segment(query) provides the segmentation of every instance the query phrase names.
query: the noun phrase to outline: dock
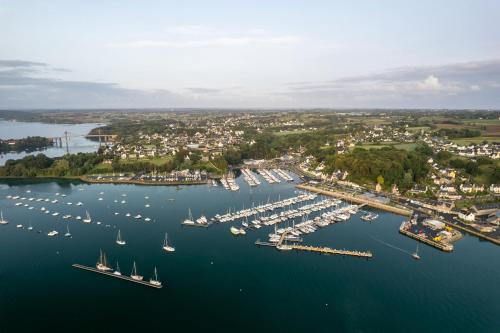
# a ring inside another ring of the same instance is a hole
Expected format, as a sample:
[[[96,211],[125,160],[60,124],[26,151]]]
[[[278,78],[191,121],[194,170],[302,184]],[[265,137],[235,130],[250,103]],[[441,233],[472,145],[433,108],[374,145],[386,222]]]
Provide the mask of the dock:
[[[183,226],[196,227],[202,227],[207,228],[212,224],[210,223],[195,223],[193,224],[181,222],[182,227]]]
[[[402,227],[400,227],[399,232],[402,234],[421,242],[436,248],[442,251],[447,252],[452,252],[454,248],[452,244],[445,243],[441,242],[437,242],[431,239],[420,236],[410,231],[405,229]]]
[[[154,288],[158,289],[162,288],[162,285],[155,285],[147,281],[137,280],[131,278],[131,277],[127,276],[114,274],[113,272],[99,270],[93,267],[86,266],[78,264],[73,264],[72,267],[96,273],[119,279],[135,283]]]
[[[394,213],[405,216],[411,216],[411,210],[402,207],[398,207],[391,205],[387,204],[361,196],[354,196],[350,194],[338,191],[324,189],[313,186],[302,184],[295,186],[300,189],[305,190],[312,192],[335,197],[341,199],[359,204],[364,204],[370,207]]]
[[[342,255],[347,256],[351,256],[368,258],[372,258],[373,256],[372,252],[366,251],[340,250],[327,247],[321,247],[301,245],[291,245],[293,250],[304,251],[314,252],[324,254]]]
[[[351,256],[363,258],[372,258],[373,256],[372,252],[366,251],[340,250],[327,247],[322,247],[303,245],[294,244],[290,246],[292,250],[301,251],[313,252],[322,254],[335,255]],[[278,243],[264,242],[259,240],[255,241],[255,245],[259,246],[275,247],[275,248],[283,242],[284,237],[283,235]]]

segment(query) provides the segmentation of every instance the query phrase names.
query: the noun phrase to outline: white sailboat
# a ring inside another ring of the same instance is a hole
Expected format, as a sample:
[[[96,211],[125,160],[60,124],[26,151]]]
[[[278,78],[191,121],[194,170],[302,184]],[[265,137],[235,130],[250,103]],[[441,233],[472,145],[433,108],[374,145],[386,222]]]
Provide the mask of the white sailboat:
[[[118,234],[117,236],[116,243],[119,245],[124,245],[127,243],[121,238],[121,234],[120,230],[118,230]]]
[[[193,225],[195,223],[193,219],[192,212],[191,214],[191,210],[189,207],[188,214],[188,218],[183,221],[182,224],[191,225]]]
[[[140,281],[144,280],[143,279],[143,276],[139,275],[138,276],[135,260],[133,264],[133,269],[131,274],[130,277],[135,280]]]
[[[122,275],[120,269],[118,262],[116,264],[116,269],[113,273],[113,274],[121,276]]]
[[[64,235],[64,237],[71,237],[71,234],[69,230],[69,226],[67,224],[67,231]]]
[[[418,243],[416,249],[416,250],[412,255],[413,258],[417,260],[420,260],[421,259],[418,253]]]
[[[86,211],[86,218],[82,220],[84,223],[91,223],[92,220],[88,211]]]
[[[1,212],[0,210],[0,223],[1,225],[5,225],[9,223],[5,218],[4,220],[3,214],[2,210]]]
[[[105,271],[110,271],[113,269],[109,267],[108,266],[106,255],[101,249],[100,251],[100,255],[98,263],[97,262],[96,267],[98,270]]]
[[[163,245],[163,247],[162,247],[164,251],[169,252],[174,252],[175,250],[174,246],[168,245],[168,235],[169,234],[165,233],[165,237]]]
[[[153,285],[157,286],[161,286],[161,282],[158,279],[157,270],[155,266],[154,272],[154,276],[150,279],[150,283]]]

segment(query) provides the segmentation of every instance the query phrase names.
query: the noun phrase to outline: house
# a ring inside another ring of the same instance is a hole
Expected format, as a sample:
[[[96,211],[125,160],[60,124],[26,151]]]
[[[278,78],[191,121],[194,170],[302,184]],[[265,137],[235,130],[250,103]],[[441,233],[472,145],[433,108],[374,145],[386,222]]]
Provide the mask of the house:
[[[474,212],[466,209],[463,209],[459,211],[458,216],[462,220],[471,222],[475,221],[476,216]]]
[[[500,184],[491,184],[489,188],[490,193],[499,194],[500,194]]]
[[[484,187],[483,185],[469,184],[461,184],[460,186],[460,190],[464,193],[475,193],[484,191]]]

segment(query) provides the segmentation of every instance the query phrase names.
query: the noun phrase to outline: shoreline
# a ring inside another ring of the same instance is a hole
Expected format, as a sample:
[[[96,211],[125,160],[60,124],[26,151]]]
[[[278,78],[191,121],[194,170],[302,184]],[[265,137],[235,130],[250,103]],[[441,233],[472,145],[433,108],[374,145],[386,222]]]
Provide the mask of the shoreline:
[[[22,177],[17,177],[9,176],[7,177],[0,177],[0,183],[4,183],[7,181],[23,181],[27,182],[48,181],[78,181],[89,184],[105,184],[140,185],[163,186],[169,186],[192,185],[204,185],[208,184],[209,180],[205,181],[188,181],[166,182],[150,182],[138,180],[93,180],[86,177],[88,176],[63,176],[59,177],[53,176]]]
[[[299,184],[295,186],[300,189],[331,196],[353,202],[361,204],[365,204],[370,207],[382,210],[387,211],[400,215],[407,216],[411,216],[412,211],[410,210],[397,207],[389,205],[376,201],[367,199],[368,198],[356,197],[345,193],[327,190],[304,184]]]

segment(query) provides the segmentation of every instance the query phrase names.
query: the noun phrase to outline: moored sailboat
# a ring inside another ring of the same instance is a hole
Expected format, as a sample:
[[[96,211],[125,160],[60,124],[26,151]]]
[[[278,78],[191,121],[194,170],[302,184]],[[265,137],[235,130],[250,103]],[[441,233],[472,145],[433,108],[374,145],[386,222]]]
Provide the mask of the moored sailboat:
[[[131,274],[130,277],[135,280],[140,281],[144,280],[143,279],[143,276],[139,275],[138,276],[135,260],[133,264],[133,269]]]
[[[0,223],[1,225],[5,225],[9,223],[5,218],[4,220],[3,214],[2,210],[1,212],[0,210]]]
[[[126,243],[121,237],[121,233],[119,229],[118,232],[116,242],[119,245],[125,245]]]
[[[168,244],[168,235],[169,234],[165,233],[165,237],[163,245],[163,247],[162,247],[164,251],[169,252],[174,252],[175,250],[176,249],[172,246]]]
[[[149,282],[153,285],[158,286],[158,287],[161,286],[161,283],[158,278],[156,266],[154,269],[154,275],[150,280]]]

